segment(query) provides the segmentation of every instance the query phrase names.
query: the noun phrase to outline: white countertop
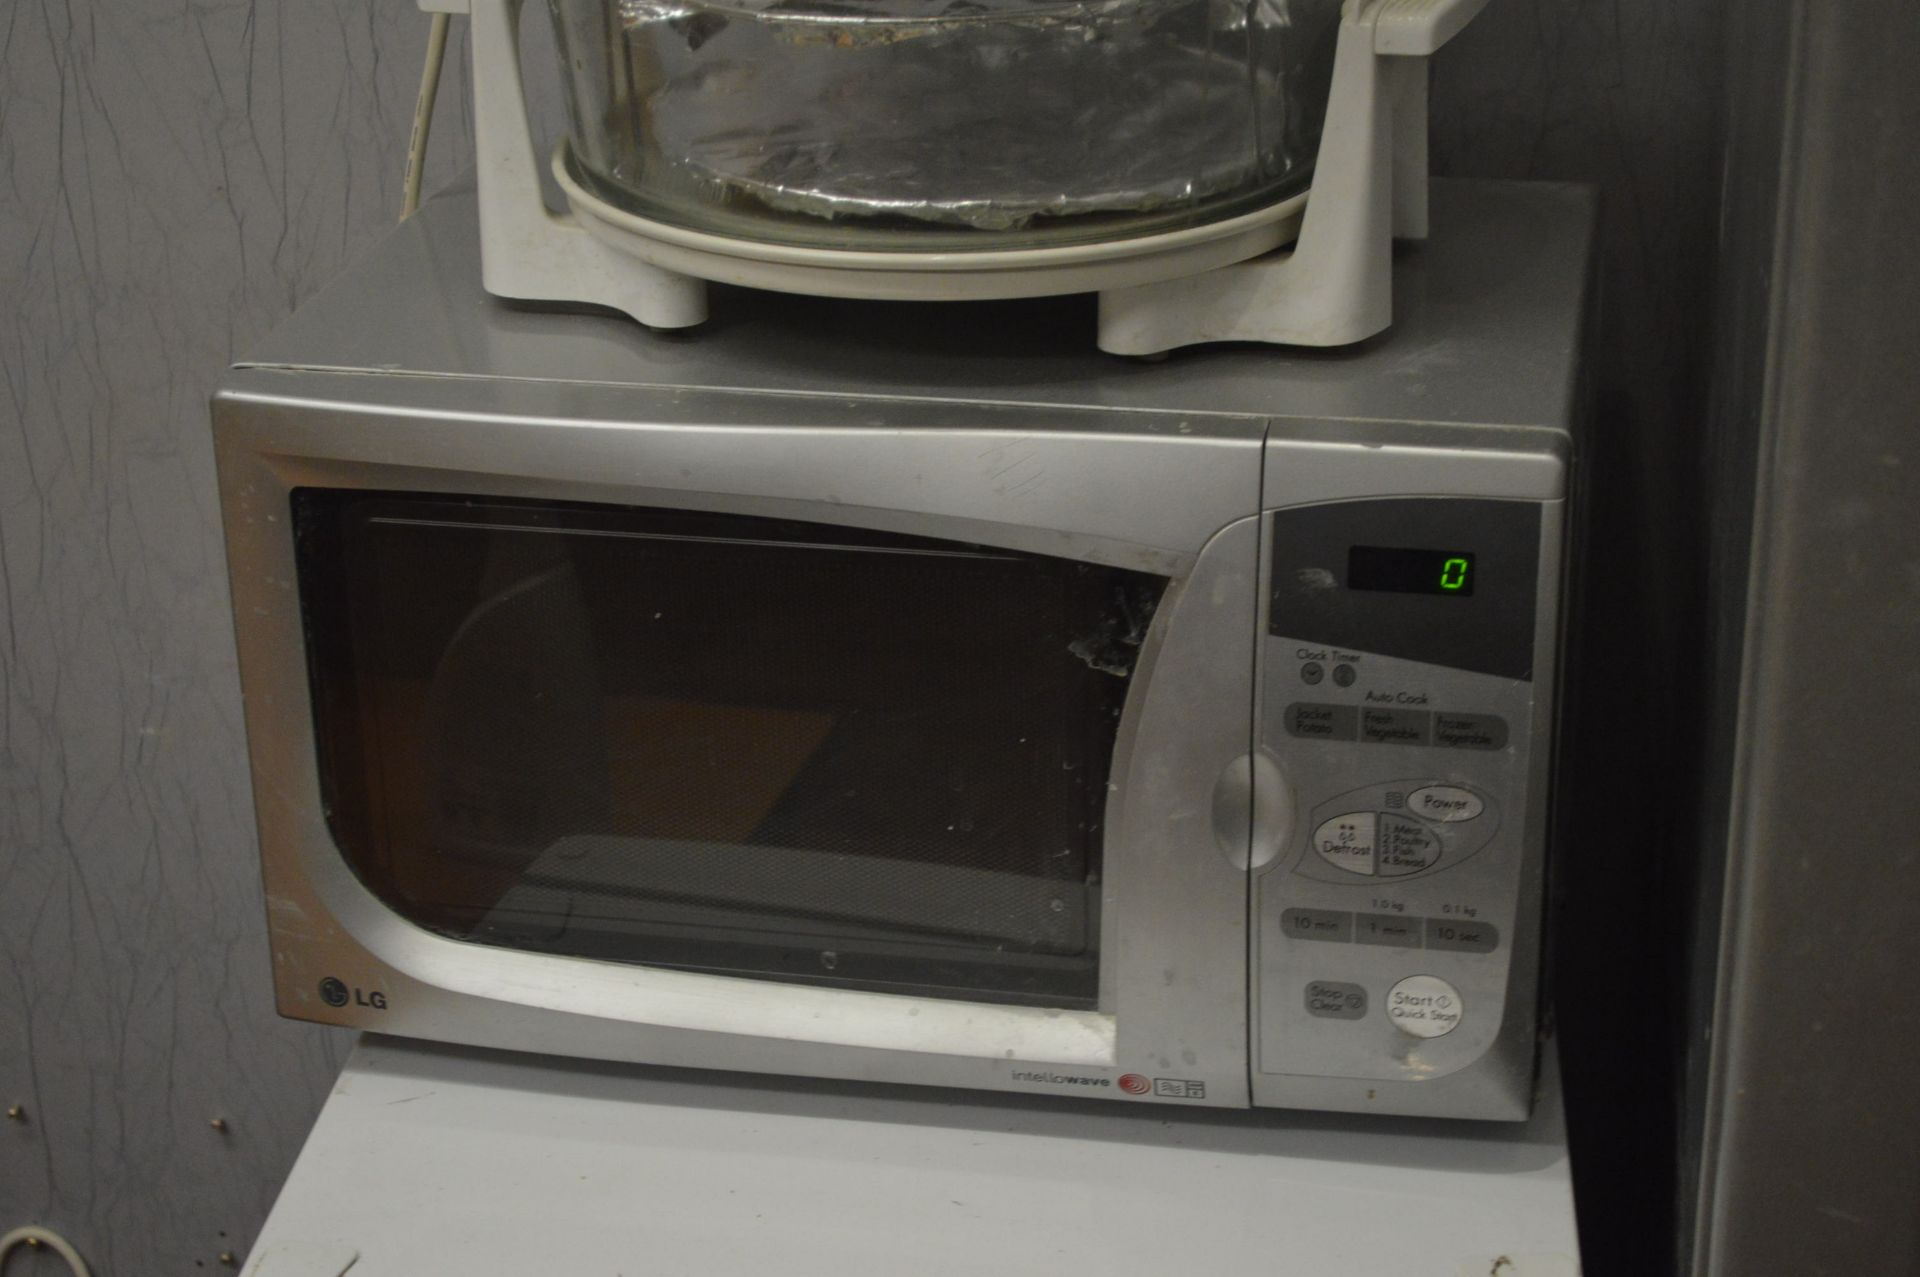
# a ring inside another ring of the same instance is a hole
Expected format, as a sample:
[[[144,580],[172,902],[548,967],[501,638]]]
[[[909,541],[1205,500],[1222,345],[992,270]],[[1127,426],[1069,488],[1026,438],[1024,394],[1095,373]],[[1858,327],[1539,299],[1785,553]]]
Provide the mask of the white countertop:
[[[591,1274],[609,1277],[862,1277],[866,1275],[1181,1274],[1339,1274],[1343,1277],[1573,1277],[1577,1244],[1557,1066],[1548,1050],[1535,1118],[1518,1125],[1269,1112],[1184,1112],[1153,1104],[1112,1104],[582,1063],[365,1036],[352,1053],[245,1268],[249,1277]]]

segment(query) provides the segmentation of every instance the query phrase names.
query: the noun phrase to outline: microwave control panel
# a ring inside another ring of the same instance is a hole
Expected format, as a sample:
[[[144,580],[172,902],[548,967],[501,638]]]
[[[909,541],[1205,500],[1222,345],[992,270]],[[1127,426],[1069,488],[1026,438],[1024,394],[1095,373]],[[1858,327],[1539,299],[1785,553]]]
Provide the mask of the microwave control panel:
[[[1285,790],[1275,828],[1255,831],[1252,932],[1254,1101],[1286,1104],[1289,1078],[1419,1082],[1460,1072],[1487,1057],[1511,1017],[1521,1018],[1530,1050],[1539,947],[1546,741],[1552,670],[1539,668],[1558,615],[1553,573],[1542,576],[1543,507],[1536,501],[1394,497],[1282,509],[1266,515],[1266,586],[1259,663],[1257,745]]]

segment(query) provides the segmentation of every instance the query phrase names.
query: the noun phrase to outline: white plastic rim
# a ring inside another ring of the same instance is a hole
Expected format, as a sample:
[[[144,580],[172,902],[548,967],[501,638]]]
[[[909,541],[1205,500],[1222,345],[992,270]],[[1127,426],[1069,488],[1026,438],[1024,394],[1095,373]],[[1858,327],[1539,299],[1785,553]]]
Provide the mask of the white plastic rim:
[[[819,249],[709,234],[645,218],[609,203],[581,186],[569,171],[565,140],[555,150],[551,169],[580,225],[599,241],[659,268],[703,279],[781,292],[865,299],[922,300],[994,300],[1101,291],[1182,277],[1257,257],[1294,240],[1308,199],[1305,192],[1234,218],[1159,234],[1042,248],[970,251],[889,252]]]

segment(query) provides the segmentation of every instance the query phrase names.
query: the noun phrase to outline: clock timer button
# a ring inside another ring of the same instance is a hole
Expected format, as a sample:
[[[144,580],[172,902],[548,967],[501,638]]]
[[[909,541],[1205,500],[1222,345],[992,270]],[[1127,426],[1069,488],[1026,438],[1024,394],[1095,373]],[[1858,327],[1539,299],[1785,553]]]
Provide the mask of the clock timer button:
[[[1464,1013],[1464,1005],[1457,990],[1446,981],[1434,976],[1421,974],[1407,977],[1393,986],[1388,995],[1386,1014],[1395,1027],[1415,1038],[1431,1039],[1443,1036],[1457,1028]]]
[[[1457,786],[1445,785],[1432,785],[1414,791],[1407,797],[1407,808],[1415,814],[1430,820],[1442,822],[1458,822],[1476,819],[1484,810],[1484,801],[1471,791]]]
[[[1349,873],[1370,876],[1375,875],[1375,848],[1378,817],[1373,812],[1354,812],[1336,816],[1323,822],[1315,830],[1313,844],[1320,857],[1330,865]]]

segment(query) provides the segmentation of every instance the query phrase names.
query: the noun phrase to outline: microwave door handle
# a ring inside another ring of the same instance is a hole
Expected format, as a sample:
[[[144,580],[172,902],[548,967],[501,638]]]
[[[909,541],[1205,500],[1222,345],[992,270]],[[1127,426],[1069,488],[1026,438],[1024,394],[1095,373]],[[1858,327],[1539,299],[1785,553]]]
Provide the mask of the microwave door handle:
[[[1236,868],[1260,870],[1280,857],[1286,847],[1296,811],[1292,788],[1280,766],[1264,752],[1255,752],[1236,757],[1224,768],[1217,779],[1212,799],[1212,816],[1215,841],[1220,852]]]

